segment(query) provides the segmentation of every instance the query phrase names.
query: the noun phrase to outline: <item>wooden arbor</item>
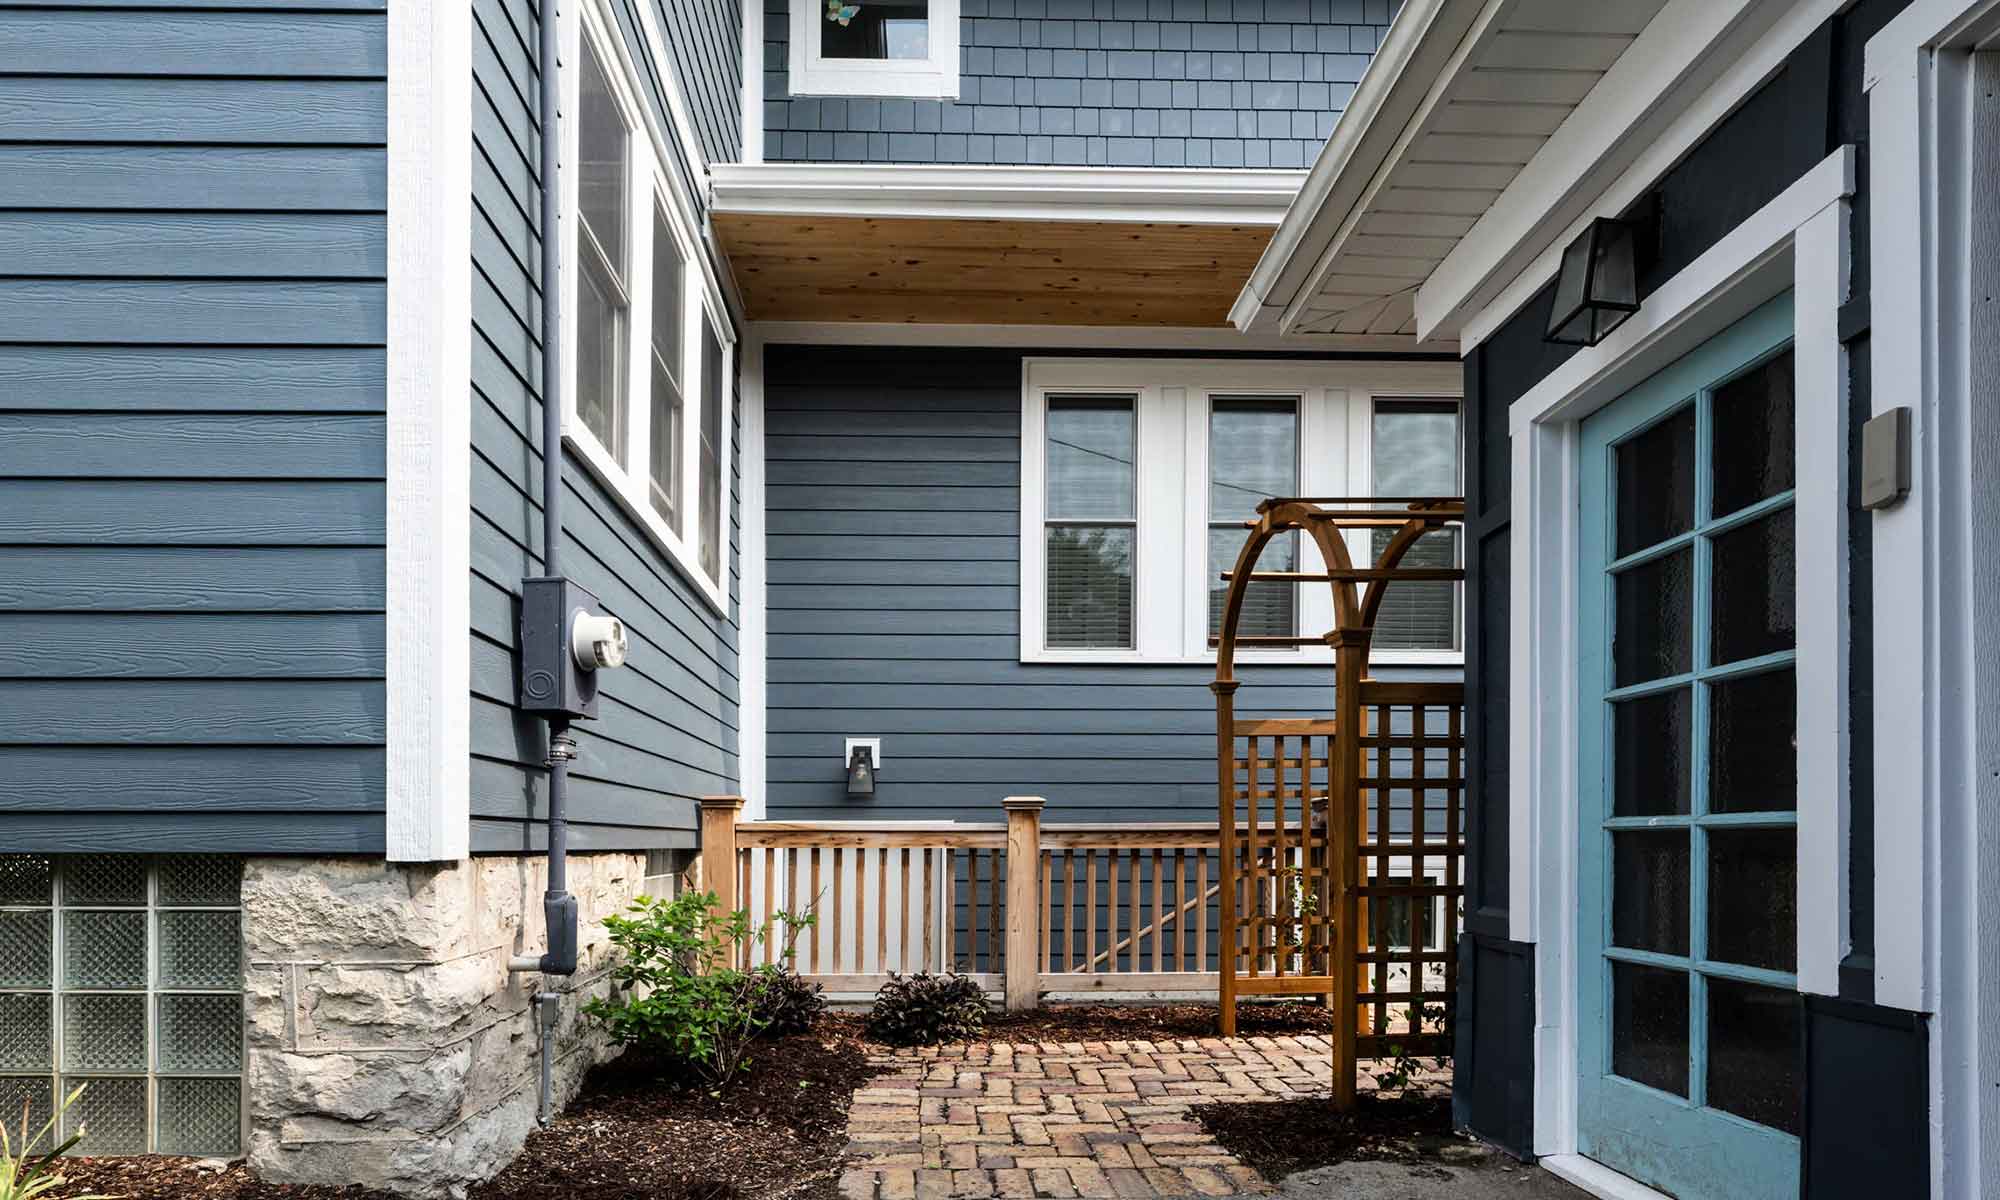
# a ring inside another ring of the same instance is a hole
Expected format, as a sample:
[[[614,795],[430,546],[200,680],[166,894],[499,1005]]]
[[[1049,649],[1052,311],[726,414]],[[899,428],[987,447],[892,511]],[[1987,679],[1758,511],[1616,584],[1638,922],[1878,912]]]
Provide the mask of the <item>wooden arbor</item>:
[[[1336,1011],[1333,1070],[1334,1102],[1344,1108],[1353,1104],[1358,1053],[1384,1051],[1393,1028],[1391,1001],[1400,1009],[1406,1048],[1447,1039],[1424,1036],[1427,1015],[1448,1035],[1455,970],[1451,931],[1461,885],[1462,683],[1389,684],[1368,679],[1369,648],[1386,588],[1393,583],[1462,581],[1463,568],[1402,566],[1403,558],[1424,534],[1464,520],[1461,498],[1287,499],[1264,500],[1232,572],[1217,638],[1216,700],[1221,880],[1221,1019],[1224,1036],[1234,1035],[1236,997],[1248,994],[1331,995]],[[1239,719],[1234,712],[1238,647],[1321,645],[1334,650],[1336,686],[1333,718]],[[1251,583],[1330,584],[1336,627],[1322,636],[1245,636],[1237,630]],[[1255,565],[1274,537],[1294,531],[1318,548],[1324,570],[1258,572]],[[1355,567],[1345,534],[1390,534],[1371,566]],[[1366,930],[1363,903],[1379,897],[1372,929]],[[1359,976],[1368,965],[1371,984],[1364,997]]]

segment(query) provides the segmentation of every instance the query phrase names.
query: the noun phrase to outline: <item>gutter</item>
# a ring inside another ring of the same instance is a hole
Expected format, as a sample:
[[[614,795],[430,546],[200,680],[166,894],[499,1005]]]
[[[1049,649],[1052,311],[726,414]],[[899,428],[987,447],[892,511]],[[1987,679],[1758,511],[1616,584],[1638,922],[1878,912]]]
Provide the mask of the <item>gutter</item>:
[[[1229,313],[1230,322],[1241,332],[1287,332],[1280,323],[1375,178],[1389,160],[1397,142],[1433,86],[1443,64],[1455,50],[1485,4],[1480,0],[1406,0],[1328,141],[1303,182]]]

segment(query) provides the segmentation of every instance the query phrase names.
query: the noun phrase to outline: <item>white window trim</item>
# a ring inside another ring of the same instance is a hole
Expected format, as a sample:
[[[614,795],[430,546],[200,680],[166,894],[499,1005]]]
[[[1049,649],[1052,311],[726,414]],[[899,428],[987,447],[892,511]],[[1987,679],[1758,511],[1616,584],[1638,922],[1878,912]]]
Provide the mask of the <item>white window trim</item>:
[[[1300,395],[1300,494],[1334,496],[1366,492],[1371,482],[1371,418],[1374,398],[1461,398],[1464,377],[1459,363],[1148,359],[1028,358],[1023,365],[1020,558],[1021,663],[1120,664],[1214,664],[1215,652],[1207,646],[1208,396],[1215,394],[1294,393]],[[1050,649],[1046,644],[1045,482],[1044,441],[1048,395],[1080,393],[1137,395],[1137,526],[1134,568],[1134,647],[1130,649]],[[1329,589],[1302,584],[1299,597],[1300,631],[1330,630],[1334,618]],[[1463,651],[1374,651],[1370,661],[1383,665],[1462,667]],[[1304,647],[1294,650],[1241,650],[1238,661],[1298,664],[1333,662],[1330,648]]]
[[[1643,307],[1599,346],[1578,352],[1511,406],[1511,707],[1510,936],[1536,945],[1534,1152],[1545,1157],[1577,1154],[1576,873],[1577,802],[1576,619],[1580,430],[1583,419],[1786,289],[1793,289],[1797,395],[1826,397],[1820,408],[1799,410],[1796,449],[1798,712],[1798,978],[1801,991],[1837,995],[1839,962],[1848,949],[1847,904],[1848,771],[1846,702],[1846,353],[1838,338],[1838,312],[1848,280],[1848,199],[1854,192],[1855,151],[1843,146],[1646,298]]]
[[[565,444],[710,607],[725,618],[729,612],[733,376],[737,336],[702,241],[697,206],[673,165],[673,141],[631,82],[643,76],[602,0],[589,0],[565,31],[567,62],[581,62],[581,38],[587,36],[606,69],[613,94],[631,131],[626,200],[627,339],[624,347],[626,455],[622,464],[576,413],[577,271],[574,252],[565,246],[560,281],[563,364],[563,435]],[[663,212],[681,257],[683,294],[679,384],[683,403],[678,512],[684,532],[676,533],[651,504],[650,456],[651,258],[655,208]],[[701,358],[707,323],[713,326],[723,349],[719,448],[721,480],[717,535],[720,555],[718,578],[711,579],[700,565],[699,488],[701,415],[709,385]],[[572,132],[562,140],[562,237],[573,237],[578,210],[578,139]],[[580,70],[563,72],[564,112],[579,112]]]
[[[855,96],[859,97],[957,99],[960,87],[960,0],[930,0],[928,41],[930,53],[927,60],[854,60],[828,59],[817,53],[817,23],[824,21],[824,0],[790,0],[788,87],[793,96]]]

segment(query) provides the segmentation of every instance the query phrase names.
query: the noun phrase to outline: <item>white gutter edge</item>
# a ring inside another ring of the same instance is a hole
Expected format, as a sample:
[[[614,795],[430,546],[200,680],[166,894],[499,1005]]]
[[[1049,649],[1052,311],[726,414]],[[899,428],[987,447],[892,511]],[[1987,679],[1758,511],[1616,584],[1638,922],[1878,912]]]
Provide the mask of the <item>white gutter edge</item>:
[[[1277,226],[1307,175],[1306,171],[1159,168],[760,163],[714,165],[711,169],[714,213],[1012,220],[1088,220]]]
[[[1304,274],[1317,262],[1366,182],[1373,176],[1388,148],[1380,140],[1400,134],[1401,122],[1392,120],[1393,128],[1381,129],[1382,115],[1406,84],[1408,68],[1445,9],[1466,0],[1408,0],[1366,69],[1354,94],[1231,309],[1230,320],[1241,332],[1268,331],[1295,298]],[[1343,182],[1351,189],[1340,203],[1333,198]],[[1427,91],[1430,80],[1413,80],[1406,85]]]

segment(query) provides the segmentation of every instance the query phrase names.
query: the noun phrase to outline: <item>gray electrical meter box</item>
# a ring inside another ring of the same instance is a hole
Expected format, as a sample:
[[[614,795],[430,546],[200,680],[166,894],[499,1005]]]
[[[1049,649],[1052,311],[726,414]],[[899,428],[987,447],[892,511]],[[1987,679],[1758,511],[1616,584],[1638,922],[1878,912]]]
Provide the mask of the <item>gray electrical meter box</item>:
[[[598,599],[565,577],[540,577],[524,579],[520,629],[521,672],[520,681],[520,706],[525,712],[542,715],[559,715],[574,718],[595,718],[598,713],[596,671],[582,667],[573,653],[571,632],[577,615],[596,611]]]

